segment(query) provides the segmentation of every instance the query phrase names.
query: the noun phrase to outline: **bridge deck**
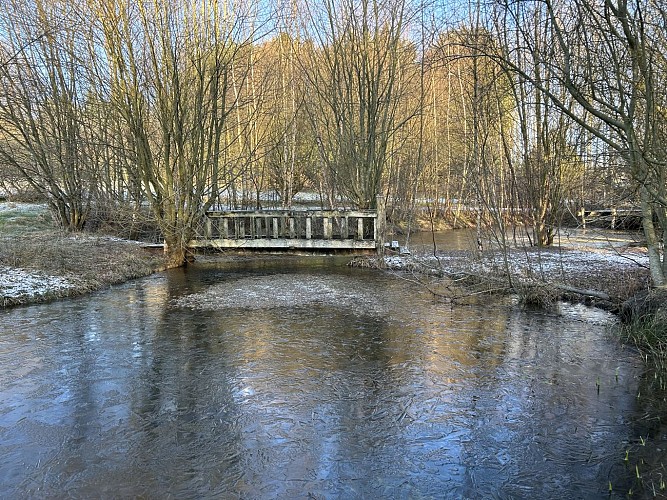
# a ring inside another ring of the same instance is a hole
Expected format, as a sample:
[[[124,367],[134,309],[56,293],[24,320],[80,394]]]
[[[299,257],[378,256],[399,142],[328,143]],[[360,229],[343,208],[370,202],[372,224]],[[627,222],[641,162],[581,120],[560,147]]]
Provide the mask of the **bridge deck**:
[[[192,240],[189,245],[194,248],[298,250],[311,251],[343,250],[352,251],[366,251],[383,248],[381,225],[385,222],[383,210],[269,210],[257,211],[235,210],[233,211],[213,211],[207,212],[201,237]]]

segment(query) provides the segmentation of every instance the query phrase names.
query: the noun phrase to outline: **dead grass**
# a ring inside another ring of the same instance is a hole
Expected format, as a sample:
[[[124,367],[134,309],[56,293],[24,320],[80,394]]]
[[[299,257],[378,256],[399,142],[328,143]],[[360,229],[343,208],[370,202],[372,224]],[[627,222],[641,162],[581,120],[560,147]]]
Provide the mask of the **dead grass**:
[[[540,281],[522,281],[516,278],[513,282],[513,292],[517,294],[520,303],[526,306],[535,307],[543,309],[549,309],[555,305],[558,300],[563,297],[557,287]]]
[[[0,304],[5,306],[44,301],[87,293],[135,278],[148,275],[163,267],[162,258],[145,250],[140,243],[103,236],[84,234],[68,234],[56,229],[36,229],[30,225],[24,232],[12,231],[10,235],[3,233],[0,239],[0,265],[32,271],[46,275],[62,277],[72,281],[73,287],[53,290],[38,294],[16,297],[4,297]],[[0,285],[0,296],[3,289]]]
[[[522,251],[510,255],[509,272],[495,255],[478,256],[462,251],[439,252],[437,259],[426,255],[387,257],[383,259],[375,258],[358,258],[350,264],[357,267],[372,267],[454,281],[457,285],[456,290],[452,288],[451,299],[486,293],[516,295],[523,305],[549,308],[561,300],[584,303],[617,312],[623,302],[648,287],[649,279],[648,269],[610,255],[609,259],[592,259],[591,254],[562,250],[550,250],[548,256],[543,249],[543,262],[538,261],[539,256],[531,256],[528,260]]]

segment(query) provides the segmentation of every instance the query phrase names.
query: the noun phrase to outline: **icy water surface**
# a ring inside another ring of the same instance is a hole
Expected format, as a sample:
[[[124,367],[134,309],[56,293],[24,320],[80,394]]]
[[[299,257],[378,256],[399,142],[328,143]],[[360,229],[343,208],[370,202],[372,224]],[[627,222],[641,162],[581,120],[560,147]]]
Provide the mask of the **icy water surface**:
[[[483,299],[478,306],[452,306],[435,302],[424,290],[390,276],[346,267],[328,258],[268,259],[225,265],[198,265],[144,279],[81,299],[0,312],[0,498],[523,498],[605,498],[610,481],[624,482],[623,453],[631,434],[640,362],[632,351],[619,347],[606,331],[612,317],[583,307],[563,306],[559,314],[528,312],[494,298]]]

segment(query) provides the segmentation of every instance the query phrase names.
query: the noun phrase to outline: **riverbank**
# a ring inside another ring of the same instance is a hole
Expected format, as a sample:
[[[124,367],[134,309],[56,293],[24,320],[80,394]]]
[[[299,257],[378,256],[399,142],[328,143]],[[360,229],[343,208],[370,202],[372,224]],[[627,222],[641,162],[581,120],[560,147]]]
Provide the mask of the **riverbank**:
[[[143,248],[144,244],[136,241],[128,241],[110,236],[84,233],[73,234],[54,228],[45,205],[30,204],[0,203],[0,307],[5,307],[42,302],[81,295],[135,278],[148,275],[163,267],[161,255],[152,254]]]
[[[382,259],[365,258],[355,259],[351,264],[398,271],[424,281],[425,285],[449,299],[460,300],[471,294],[517,292],[526,303],[546,303],[561,299],[581,302],[612,309],[648,286],[648,261],[645,249],[636,246],[592,245],[571,242],[568,246],[546,249],[514,249],[505,262],[502,252],[490,250],[477,254],[470,251],[454,250],[431,252],[415,252],[411,255],[390,255]],[[86,233],[70,234],[54,228],[46,206],[36,204],[0,203],[0,307],[33,303],[80,295],[131,279],[148,275],[164,267],[161,255],[146,251],[144,243],[103,235]]]
[[[0,306],[5,307],[40,302],[81,295],[135,278],[149,275],[163,267],[161,256],[153,255],[144,249],[142,242],[126,241],[111,237],[85,234],[69,234],[54,230],[33,233],[25,237],[0,238]]]
[[[623,247],[578,246],[541,249],[533,248],[512,249],[506,257],[502,252],[493,250],[476,253],[468,251],[454,251],[387,256],[383,258],[358,258],[351,263],[356,266],[379,268],[415,277],[438,294],[449,300],[461,300],[484,293],[515,293],[523,303],[546,305],[561,300],[584,303],[615,311],[618,307],[637,293],[648,288],[649,277],[647,252],[644,248],[631,246]]]

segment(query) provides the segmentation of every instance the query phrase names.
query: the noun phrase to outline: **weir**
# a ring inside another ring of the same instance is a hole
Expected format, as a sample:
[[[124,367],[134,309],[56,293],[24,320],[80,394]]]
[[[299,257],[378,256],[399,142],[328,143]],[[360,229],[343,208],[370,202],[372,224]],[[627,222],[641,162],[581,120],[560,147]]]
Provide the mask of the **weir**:
[[[314,251],[346,251],[352,253],[366,253],[383,251],[384,243],[385,214],[381,205],[377,210],[355,210],[337,209],[333,210],[305,209],[236,210],[222,211],[210,211],[206,213],[202,235],[190,241],[189,246],[193,248],[205,248],[251,250]]]

